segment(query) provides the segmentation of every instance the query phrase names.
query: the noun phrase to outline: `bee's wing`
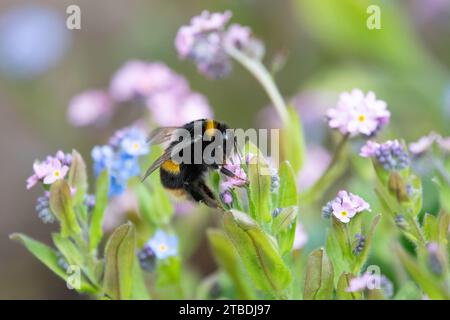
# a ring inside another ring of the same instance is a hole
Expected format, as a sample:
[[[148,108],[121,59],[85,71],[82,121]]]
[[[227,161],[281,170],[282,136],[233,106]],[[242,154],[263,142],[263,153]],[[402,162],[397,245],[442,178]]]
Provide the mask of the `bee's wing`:
[[[170,140],[174,133],[177,129],[180,129],[180,127],[160,127],[162,128],[157,128],[152,131],[147,139],[148,143],[153,145],[157,144],[161,144]]]
[[[202,135],[199,135],[194,138],[184,142],[169,146],[159,158],[155,160],[145,173],[143,178],[140,180],[143,181],[153,172],[158,168],[166,161],[170,159],[171,159],[172,153],[173,151],[178,152],[182,149],[189,147],[194,143],[195,143],[202,139]]]
[[[158,168],[166,161],[170,159],[171,155],[171,148],[168,148],[159,158],[155,160],[149,168],[148,168],[143,177],[141,180],[142,182],[154,171]]]

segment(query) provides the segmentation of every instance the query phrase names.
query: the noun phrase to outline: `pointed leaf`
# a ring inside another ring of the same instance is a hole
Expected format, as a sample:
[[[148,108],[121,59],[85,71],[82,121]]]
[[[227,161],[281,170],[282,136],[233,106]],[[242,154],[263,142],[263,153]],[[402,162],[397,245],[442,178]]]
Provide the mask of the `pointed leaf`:
[[[75,193],[73,197],[73,201],[74,205],[83,204],[87,190],[88,186],[87,178],[86,167],[85,163],[81,155],[74,149],[72,152],[72,161],[71,166],[69,171],[68,182],[71,187],[76,189]]]
[[[131,298],[132,290],[132,281],[133,265],[135,258],[135,235],[134,226],[129,222],[118,227],[113,233],[106,244],[105,253],[105,271],[103,287],[106,294],[113,299],[127,299]]]
[[[287,110],[289,114],[289,120],[281,131],[281,135],[282,151],[285,159],[289,161],[293,169],[294,174],[298,174],[303,166],[305,154],[305,145],[302,126],[299,117],[297,113],[293,107],[289,106]]]
[[[233,243],[256,287],[265,291],[271,291],[276,294],[287,287],[292,279],[290,271],[282,259],[273,241],[262,230],[252,218],[241,212],[232,210],[224,214],[224,226],[227,234]]]
[[[296,206],[298,203],[298,195],[296,185],[296,179],[295,174],[289,162],[285,161],[281,163],[279,170],[280,184],[279,188],[278,201],[278,208],[285,208],[291,206]]]
[[[304,299],[309,300],[317,300],[330,299],[333,297],[333,293],[334,283],[333,285],[334,274],[333,267],[324,249],[320,248],[310,254],[307,263],[305,278],[304,295]]]
[[[71,196],[70,192],[70,188],[67,182],[63,180],[58,180],[52,184],[50,190],[50,207],[52,211],[60,222],[61,224],[61,233],[63,237],[72,236],[78,234],[82,231],[81,230],[78,224],[75,213],[73,209],[73,205]]]
[[[259,222],[270,222],[272,218],[270,210],[270,205],[271,195],[270,191],[271,179],[269,167],[267,163],[263,157],[257,155],[252,158],[251,164],[248,165],[249,187],[249,198],[252,217]]]
[[[216,229],[211,229],[207,232],[209,241],[212,248],[212,252],[217,263],[231,278],[236,288],[237,294],[239,299],[255,299],[256,297],[249,284],[248,276],[243,268],[240,258],[232,243],[225,233]]]
[[[106,170],[101,173],[97,179],[95,193],[95,205],[92,212],[91,223],[90,221],[89,237],[90,241],[89,245],[91,250],[95,250],[100,242],[103,236],[103,223],[104,215],[108,200],[110,178],[108,173]]]

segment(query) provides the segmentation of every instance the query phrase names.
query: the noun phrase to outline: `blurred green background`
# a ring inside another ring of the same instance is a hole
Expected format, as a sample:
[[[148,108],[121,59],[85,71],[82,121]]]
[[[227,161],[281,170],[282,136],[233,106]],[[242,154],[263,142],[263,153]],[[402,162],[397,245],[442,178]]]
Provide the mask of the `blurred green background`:
[[[256,35],[265,42],[267,65],[281,52],[288,53],[286,64],[275,76],[283,94],[289,97],[310,92],[329,97],[327,107],[332,107],[338,92],[356,87],[374,90],[378,97],[388,102],[392,117],[386,137],[399,136],[411,141],[432,130],[448,135],[450,131],[450,0],[320,0],[275,1],[265,0],[166,1],[134,0],[123,1],[97,0],[22,1],[16,0],[1,0],[0,5],[0,152],[1,162],[0,185],[0,298],[49,299],[78,298],[76,294],[66,289],[63,283],[22,248],[8,239],[10,233],[20,231],[49,243],[52,226],[42,224],[34,211],[35,201],[40,194],[38,188],[26,191],[25,180],[31,173],[33,160],[62,149],[68,151],[76,147],[87,159],[93,145],[104,143],[113,131],[129,123],[140,114],[131,108],[121,110],[108,125],[81,129],[70,126],[66,120],[66,110],[69,99],[81,91],[91,88],[106,88],[114,71],[128,59],[159,60],[185,76],[193,89],[206,95],[218,118],[236,127],[248,128],[258,125],[258,112],[269,103],[268,98],[251,76],[238,66],[228,78],[216,81],[209,80],[198,74],[191,63],[179,61],[173,43],[178,28],[204,9],[215,11],[232,10],[234,22],[250,26]],[[45,19],[65,22],[67,5],[75,4],[81,7],[81,30],[66,30],[63,24],[40,23],[27,27],[39,31],[35,36],[16,31],[32,22],[34,13],[51,12],[51,18],[44,15]],[[367,8],[372,3],[381,7],[381,30],[369,30],[366,26]],[[202,257],[195,266],[205,274],[215,269],[210,257]],[[32,43],[36,48],[37,61],[11,49],[24,50]],[[11,14],[31,7],[26,14]],[[302,110],[316,107],[307,103]],[[27,66],[19,72],[20,63]],[[45,61],[44,66],[32,65]],[[314,230],[309,228],[308,233],[313,234]],[[19,56],[27,60],[14,59]]]

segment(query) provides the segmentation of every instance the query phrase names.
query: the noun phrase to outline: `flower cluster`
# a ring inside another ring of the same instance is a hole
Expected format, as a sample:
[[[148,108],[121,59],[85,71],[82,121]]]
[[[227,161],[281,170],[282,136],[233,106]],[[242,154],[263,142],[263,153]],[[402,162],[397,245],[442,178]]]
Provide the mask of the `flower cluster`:
[[[51,185],[53,183],[57,180],[64,178],[69,170],[71,162],[71,155],[63,153],[62,151],[58,151],[55,156],[47,156],[46,161],[35,161],[33,165],[33,169],[34,173],[27,179],[26,184],[26,188],[29,189],[31,188],[39,182],[41,182],[47,185]]]
[[[138,253],[138,257],[142,268],[147,271],[152,271],[154,268],[157,259],[163,260],[178,254],[178,237],[174,235],[169,234],[161,230],[157,230],[153,236],[145,244],[143,248]]]
[[[425,153],[435,144],[436,144],[442,152],[450,153],[450,137],[445,138],[434,132],[432,132],[426,136],[421,137],[420,139],[415,142],[409,144],[409,150],[413,155],[417,156],[421,155]]]
[[[388,171],[397,170],[402,170],[409,166],[409,156],[407,152],[403,146],[399,141],[395,140],[389,140],[384,143],[380,144],[376,142],[369,141],[361,148],[360,155],[367,158],[374,158],[384,169]]]
[[[264,52],[264,48],[261,42],[251,36],[251,31],[249,27],[245,27],[238,24],[234,24],[226,28],[226,26],[232,15],[230,11],[222,13],[211,13],[204,10],[201,14],[192,18],[189,25],[182,26],[178,31],[175,41],[175,46],[181,59],[189,59],[195,63],[199,72],[210,78],[221,78],[227,76],[231,71],[231,60],[227,52],[227,48],[234,48],[246,53],[248,55],[260,59]]]
[[[360,197],[349,192],[345,191],[340,191],[335,199],[327,203],[327,205],[323,207],[322,211],[322,215],[327,218],[333,215],[343,223],[348,223],[352,217],[353,217],[358,213],[364,211],[371,211],[369,204]]]
[[[144,133],[136,128],[125,128],[117,132],[110,140],[108,145],[98,146],[94,147],[91,153],[93,159],[94,173],[97,177],[103,170],[108,170],[110,178],[110,187],[109,196],[115,196],[120,195],[125,191],[129,179],[139,175],[140,171],[138,159],[141,156],[149,153],[149,147],[146,141],[146,137]]]
[[[220,187],[221,193],[221,198],[224,203],[228,205],[232,203],[232,195],[230,190],[236,187],[241,187],[245,185],[247,181],[247,176],[245,172],[242,167],[241,161],[238,157],[234,157],[231,161],[224,166],[224,167],[235,175],[235,177],[226,176],[225,179],[221,181]]]
[[[343,134],[353,136],[360,134],[367,136],[372,136],[378,132],[381,128],[389,122],[390,117],[390,113],[387,109],[387,103],[381,100],[377,100],[375,94],[370,91],[366,95],[359,89],[354,89],[350,92],[345,92],[341,94],[336,107],[329,110],[327,114],[328,118],[328,123],[331,128],[337,129]]]
[[[116,71],[111,79],[109,89],[104,91],[100,90],[88,90],[79,94],[72,99],[69,105],[67,116],[70,123],[75,126],[84,126],[107,121],[113,114],[119,103],[134,101],[140,101],[145,104],[150,113],[152,120],[161,126],[176,126],[202,118],[211,118],[213,114],[208,102],[202,94],[192,91],[186,79],[172,70],[164,64],[159,62],[150,62],[138,60],[132,60],[127,62]]]

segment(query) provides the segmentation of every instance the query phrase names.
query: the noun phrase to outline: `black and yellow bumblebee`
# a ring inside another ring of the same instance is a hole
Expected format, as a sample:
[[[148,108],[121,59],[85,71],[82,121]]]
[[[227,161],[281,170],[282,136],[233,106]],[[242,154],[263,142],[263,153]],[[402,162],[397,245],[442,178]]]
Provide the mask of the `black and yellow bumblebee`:
[[[206,184],[205,175],[210,170],[218,170],[229,177],[240,178],[225,167],[227,160],[237,151],[237,143],[232,130],[225,123],[210,119],[200,119],[188,123],[180,127],[158,128],[151,132],[149,139],[149,144],[160,144],[170,141],[164,152],[147,170],[142,180],[146,179],[151,173],[160,167],[160,179],[164,188],[177,197],[186,197],[197,202],[202,202],[211,208],[222,208],[214,193]],[[208,148],[212,150],[210,154],[204,153]]]

